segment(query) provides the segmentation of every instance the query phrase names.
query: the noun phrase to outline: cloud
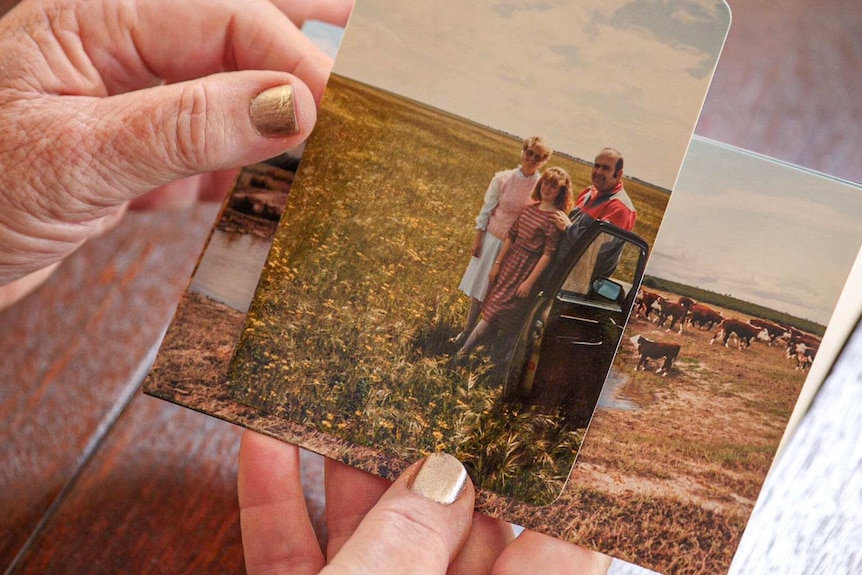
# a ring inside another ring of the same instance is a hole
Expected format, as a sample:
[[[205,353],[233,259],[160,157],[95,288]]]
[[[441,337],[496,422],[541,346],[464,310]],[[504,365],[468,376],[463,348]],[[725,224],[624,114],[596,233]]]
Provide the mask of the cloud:
[[[862,191],[831,179],[715,144],[696,139],[692,145],[656,240],[648,273],[721,293],[826,323],[862,241]]]
[[[667,188],[673,184],[706,91],[708,78],[691,71],[702,68],[705,60],[713,65],[721,42],[714,41],[707,51],[668,35],[667,31],[690,25],[667,10],[654,10],[649,18],[617,17],[639,2],[609,1],[461,2],[403,3],[394,11],[380,0],[369,0],[357,5],[334,71],[516,135],[542,133],[561,150],[581,158],[591,158],[599,148],[610,143],[625,151],[629,173]],[[710,25],[724,34],[726,19],[717,14]]]

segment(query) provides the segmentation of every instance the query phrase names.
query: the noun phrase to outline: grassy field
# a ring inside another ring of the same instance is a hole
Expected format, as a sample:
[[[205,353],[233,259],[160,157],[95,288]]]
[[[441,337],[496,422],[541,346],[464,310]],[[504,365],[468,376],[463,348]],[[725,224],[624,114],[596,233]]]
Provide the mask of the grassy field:
[[[557,414],[537,413],[500,403],[499,374],[485,358],[464,366],[452,366],[450,340],[463,326],[469,299],[456,289],[467,262],[474,224],[487,186],[494,172],[518,166],[520,140],[335,76],[329,84],[315,137],[309,142],[278,233],[230,373],[234,395],[242,401],[390,455],[413,460],[421,454],[444,449],[461,457],[482,486],[518,498],[547,502],[559,494],[584,431],[560,428]],[[640,213],[636,232],[652,243],[669,194],[640,183],[626,186]],[[555,155],[546,166],[562,166],[574,177],[576,192],[589,184],[589,164]]]

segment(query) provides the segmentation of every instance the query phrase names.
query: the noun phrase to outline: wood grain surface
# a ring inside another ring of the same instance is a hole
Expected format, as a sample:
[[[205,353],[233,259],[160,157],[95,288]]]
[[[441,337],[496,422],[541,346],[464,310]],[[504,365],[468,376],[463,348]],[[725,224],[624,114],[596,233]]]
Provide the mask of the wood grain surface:
[[[49,522],[80,475],[88,472],[87,461],[102,449],[145,374],[160,336],[185,285],[216,212],[213,205],[189,211],[130,215],[121,227],[86,245],[64,263],[48,282],[20,303],[0,313],[0,345],[6,352],[0,367],[0,457],[0,534],[0,567],[7,568],[39,529]],[[157,410],[169,407],[157,402]]]
[[[240,429],[212,418],[138,393],[82,471],[74,486],[29,546],[28,552],[16,566],[16,572],[37,574],[58,573],[96,573],[139,572],[242,573],[243,561],[235,483]]]
[[[215,212],[211,205],[189,212],[133,214],[117,229],[88,244],[67,260],[49,282],[11,309],[0,312],[0,341],[5,351],[0,370],[0,570],[12,573],[241,573],[243,569],[237,517],[235,483],[238,430],[230,425],[137,393],[138,386],[197,257]],[[803,1],[735,0],[733,25],[697,130],[702,135],[856,181],[862,181],[862,167],[857,150],[862,124],[862,75],[857,70],[862,54],[862,6],[855,0]],[[839,371],[829,381],[770,479],[734,565],[735,573],[862,573],[858,544],[862,530],[859,436],[862,406],[859,395],[862,340],[858,334]],[[613,573],[644,573],[642,569],[616,561]],[[0,0],[0,14],[15,3]]]

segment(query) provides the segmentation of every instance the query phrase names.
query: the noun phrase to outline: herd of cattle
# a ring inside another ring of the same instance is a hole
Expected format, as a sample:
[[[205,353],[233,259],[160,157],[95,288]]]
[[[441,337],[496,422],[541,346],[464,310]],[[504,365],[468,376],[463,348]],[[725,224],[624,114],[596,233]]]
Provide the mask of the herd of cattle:
[[[735,339],[738,349],[747,348],[756,340],[770,345],[785,345],[785,358],[796,361],[796,370],[806,370],[810,368],[820,344],[821,339],[792,327],[756,318],[746,321],[733,318],[725,318],[720,312],[686,297],[681,297],[674,302],[656,293],[641,288],[635,303],[634,315],[656,323],[660,327],[667,325],[668,332],[676,327],[681,335],[686,324],[700,330],[711,330],[715,328],[710,344],[718,340],[728,348],[731,339]],[[629,338],[639,354],[639,360],[635,369],[645,369],[650,360],[663,360],[656,373],[667,375],[681,348],[680,344],[652,341],[640,335]]]

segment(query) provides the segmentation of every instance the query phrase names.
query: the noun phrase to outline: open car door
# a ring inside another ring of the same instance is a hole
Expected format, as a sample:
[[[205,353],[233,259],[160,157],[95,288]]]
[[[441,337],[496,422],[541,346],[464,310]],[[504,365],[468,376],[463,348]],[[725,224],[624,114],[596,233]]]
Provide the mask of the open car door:
[[[621,338],[643,276],[648,250],[646,242],[634,233],[627,232],[606,222],[599,221],[591,223],[568,248],[560,250],[546,272],[543,287],[538,293],[520,330],[505,374],[503,396],[505,400],[538,407],[547,412],[560,412],[569,426],[578,428],[587,426],[594,410]]]

